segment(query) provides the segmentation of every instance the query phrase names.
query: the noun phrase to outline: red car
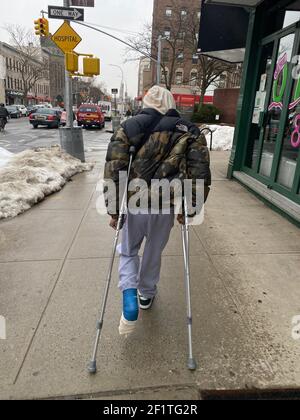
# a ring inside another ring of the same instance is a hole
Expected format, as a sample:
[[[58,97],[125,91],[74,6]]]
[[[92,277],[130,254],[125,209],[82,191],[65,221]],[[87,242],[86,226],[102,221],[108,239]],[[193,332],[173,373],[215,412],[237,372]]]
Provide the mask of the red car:
[[[105,127],[105,117],[101,110],[101,109],[98,105],[90,104],[82,104],[79,108],[78,110],[77,117],[78,126],[84,126],[84,128],[94,127],[93,126],[101,128],[101,129]]]

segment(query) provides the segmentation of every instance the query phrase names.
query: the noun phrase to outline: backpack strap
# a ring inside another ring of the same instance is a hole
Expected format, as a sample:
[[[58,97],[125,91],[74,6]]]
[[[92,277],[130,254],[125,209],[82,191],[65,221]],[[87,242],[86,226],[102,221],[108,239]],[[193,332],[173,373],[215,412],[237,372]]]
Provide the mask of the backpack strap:
[[[139,145],[136,149],[136,153],[142,148],[149,139],[151,135],[152,135],[155,128],[159,123],[164,116],[165,115],[156,116],[158,117],[154,119],[154,120],[149,126],[144,135]]]

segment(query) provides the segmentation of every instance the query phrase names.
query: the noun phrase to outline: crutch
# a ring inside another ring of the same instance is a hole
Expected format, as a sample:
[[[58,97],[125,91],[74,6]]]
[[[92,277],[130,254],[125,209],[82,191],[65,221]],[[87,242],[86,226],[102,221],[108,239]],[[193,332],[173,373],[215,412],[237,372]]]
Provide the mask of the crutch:
[[[112,274],[116,251],[117,245],[118,245],[119,235],[122,227],[125,214],[125,210],[127,206],[127,196],[129,180],[130,173],[134,154],[135,154],[135,147],[131,145],[129,152],[130,157],[125,188],[120,209],[116,232],[114,240],[112,253],[108,272],[106,286],[99,319],[97,322],[96,330],[97,329],[95,342],[93,350],[92,358],[89,364],[88,369],[89,374],[95,374],[97,371],[97,363],[96,359],[103,326],[104,319],[107,303],[108,295],[111,282]]]
[[[186,298],[187,310],[187,315],[188,337],[188,353],[189,353],[187,366],[189,370],[197,370],[197,365],[193,356],[192,341],[192,310],[191,299],[190,276],[189,253],[189,229],[188,220],[187,203],[186,196],[184,196],[184,225],[182,225],[182,233],[183,253],[184,257],[185,277]]]

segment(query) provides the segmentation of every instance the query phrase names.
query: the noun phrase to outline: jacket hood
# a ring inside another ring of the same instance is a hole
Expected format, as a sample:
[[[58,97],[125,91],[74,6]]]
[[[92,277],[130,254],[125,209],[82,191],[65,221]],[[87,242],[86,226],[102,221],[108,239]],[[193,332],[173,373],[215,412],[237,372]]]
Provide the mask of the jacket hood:
[[[176,109],[176,103],[172,94],[169,90],[159,86],[153,86],[147,93],[144,98],[143,101],[144,108],[150,108],[154,109],[160,113],[160,114],[164,115],[171,109]]]

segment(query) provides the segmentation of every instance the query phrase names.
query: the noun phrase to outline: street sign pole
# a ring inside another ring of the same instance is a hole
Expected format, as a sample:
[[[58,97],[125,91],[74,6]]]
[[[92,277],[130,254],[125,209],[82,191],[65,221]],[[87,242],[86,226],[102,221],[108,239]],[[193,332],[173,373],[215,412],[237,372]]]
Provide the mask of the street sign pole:
[[[72,79],[69,73],[66,69],[65,72],[65,107],[67,114],[67,127],[72,128],[73,128],[73,104],[72,83]],[[70,7],[71,3],[70,0],[64,0],[64,2],[63,6],[66,7]],[[66,20],[64,21],[68,24],[70,23]]]
[[[72,83],[72,79],[70,74],[67,70],[65,62],[65,107],[67,115],[66,127],[60,127],[60,141],[62,149],[71,155],[79,159],[83,162],[85,162],[85,157],[82,127],[74,127],[73,120],[73,106]],[[64,51],[64,53],[72,51],[75,46],[80,42],[81,38],[75,33],[73,33],[71,26],[68,21],[61,25],[66,27],[72,35],[70,36],[62,34],[58,31],[52,38],[56,45]],[[64,7],[70,7],[70,0],[64,0]]]

